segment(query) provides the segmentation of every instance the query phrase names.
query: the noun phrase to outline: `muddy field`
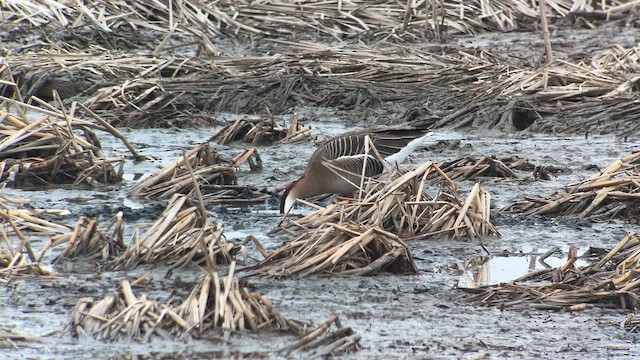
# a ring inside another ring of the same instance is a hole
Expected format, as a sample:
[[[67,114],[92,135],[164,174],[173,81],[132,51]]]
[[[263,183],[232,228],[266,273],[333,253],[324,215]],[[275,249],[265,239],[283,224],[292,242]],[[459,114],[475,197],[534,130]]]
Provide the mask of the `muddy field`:
[[[523,358],[633,358],[639,355],[637,335],[626,332],[620,325],[626,316],[624,311],[595,309],[574,313],[561,313],[535,310],[511,311],[462,304],[457,301],[462,295],[455,287],[471,275],[446,271],[447,266],[485,254],[477,242],[428,240],[409,243],[421,272],[418,276],[386,275],[361,278],[337,277],[316,277],[304,279],[249,278],[249,285],[272,301],[285,316],[318,324],[334,314],[362,335],[362,349],[347,358],[379,358],[435,357],[488,358],[512,357]],[[503,237],[486,239],[485,246],[495,256],[492,260],[491,282],[512,280],[527,271],[530,257],[503,258],[499,256],[505,250],[515,253],[558,246],[566,250],[571,243],[577,245],[581,251],[591,246],[611,247],[635,226],[621,222],[594,223],[542,218],[523,218],[497,212],[501,207],[526,195],[545,194],[589,175],[593,167],[603,167],[626,154],[639,151],[638,144],[620,141],[610,136],[576,137],[532,134],[470,133],[439,131],[433,139],[461,143],[452,149],[423,151],[411,158],[415,163],[431,159],[450,159],[479,154],[524,155],[534,164],[554,165],[566,170],[549,181],[534,181],[528,173],[520,173],[520,179],[510,180],[481,179],[482,183],[494,195],[494,220]],[[85,358],[135,354],[145,358],[208,358],[214,355],[242,355],[262,357],[279,357],[275,352],[293,340],[292,336],[274,334],[236,334],[225,340],[219,337],[185,342],[164,340],[143,344],[133,342],[101,344],[95,341],[77,341],[55,334],[68,320],[69,311],[81,297],[101,297],[113,291],[121,279],[134,278],[148,272],[154,281],[138,290],[160,299],[166,299],[173,290],[183,297],[200,271],[194,267],[181,270],[165,279],[167,268],[144,266],[133,272],[97,272],[94,265],[76,260],[54,268],[61,276],[56,280],[20,281],[10,284],[2,295],[2,316],[6,324],[29,336],[41,337],[42,343],[10,352],[12,358]],[[35,207],[71,209],[70,220],[84,213],[107,219],[118,209],[134,215],[132,223],[153,221],[159,212],[125,197],[126,188],[116,187],[91,191],[67,189],[37,190],[11,190],[12,195],[31,198]],[[127,130],[127,137],[146,153],[154,155],[159,160],[135,164],[127,169],[129,174],[146,174],[164,165],[183,151],[207,139],[216,128]],[[247,208],[209,208],[211,217],[223,222],[226,236],[232,241],[241,241],[248,235],[256,235],[269,250],[276,248],[284,239],[264,235],[280,221],[276,206]],[[260,148],[265,167],[260,173],[242,172],[239,178],[244,183],[262,183],[271,188],[280,184],[278,177],[301,172],[314,147],[304,143]],[[347,128],[326,111],[314,109],[307,115],[320,137],[332,136]],[[117,154],[126,151],[119,142],[105,141],[105,148]],[[259,254],[249,247],[249,255],[257,258]],[[472,185],[471,181],[460,183],[464,187]]]
[[[266,204],[246,207],[222,205],[207,208],[209,219],[222,222],[226,239],[240,244],[251,234],[270,252],[290,238],[266,235],[280,222],[277,187],[301,175],[317,142],[346,131],[372,126],[417,124],[435,127],[428,147],[412,155],[403,166],[407,169],[426,161],[443,162],[470,156],[518,156],[533,164],[557,169],[548,180],[535,179],[531,171],[516,171],[518,179],[483,177],[472,180],[456,181],[465,195],[478,180],[492,196],[492,221],[502,236],[485,238],[483,244],[492,257],[485,265],[486,285],[511,281],[528,272],[532,258],[557,245],[562,250],[546,261],[556,267],[565,263],[569,246],[576,245],[579,254],[591,247],[611,248],[639,225],[623,220],[596,222],[555,217],[530,217],[502,212],[503,207],[526,197],[544,197],[590,176],[615,161],[640,150],[638,116],[628,109],[638,109],[637,79],[613,111],[607,106],[612,99],[570,93],[571,104],[543,97],[525,99],[531,105],[524,116],[516,111],[510,127],[499,121],[502,112],[509,112],[510,96],[483,99],[463,85],[444,90],[444,84],[430,86],[422,93],[401,101],[383,101],[388,92],[360,88],[316,101],[302,96],[298,87],[286,98],[278,91],[248,89],[251,79],[243,79],[226,99],[222,94],[229,88],[191,89],[193,109],[181,109],[179,119],[161,118],[160,127],[118,128],[148,161],[134,161],[123,143],[106,132],[97,131],[106,157],[126,157],[124,183],[93,188],[53,185],[44,188],[24,186],[4,188],[3,195],[31,200],[31,208],[68,209],[70,214],[54,219],[72,226],[82,214],[105,222],[121,210],[126,221],[126,239],[132,239],[135,226],[154,222],[164,209],[164,203],[130,199],[127,192],[139,181],[177,160],[183,153],[210,139],[226,123],[263,108],[271,100],[277,121],[286,122],[297,112],[301,122],[312,128],[313,141],[257,147],[264,169],[255,172],[242,165],[238,172],[238,184],[261,187],[273,196]],[[639,335],[621,327],[629,311],[595,307],[579,312],[499,309],[460,302],[465,294],[457,287],[473,285],[473,272],[452,269],[459,262],[487,255],[479,241],[429,239],[407,242],[421,274],[417,275],[383,274],[369,277],[313,276],[301,279],[291,278],[247,277],[247,288],[264,296],[287,318],[302,321],[316,327],[334,315],[361,336],[359,350],[338,356],[349,359],[394,358],[531,359],[640,358]],[[48,266],[61,249],[50,250],[42,261],[55,277],[9,281],[0,294],[0,319],[3,326],[33,339],[29,343],[0,348],[3,358],[20,359],[125,359],[295,358],[308,356],[303,352],[286,355],[278,351],[295,341],[295,335],[275,331],[210,333],[200,339],[105,342],[71,337],[67,331],[72,308],[84,297],[100,299],[114,292],[122,280],[146,276],[151,280],[135,288],[135,292],[157,300],[178,302],[185,299],[204,270],[194,265],[171,271],[167,265],[142,265],[130,271],[104,271],[94,262],[76,259]],[[537,32],[488,33],[450,37],[443,43],[430,39],[411,44],[370,43],[371,48],[447,53],[485,51],[526,67],[544,63],[541,35]],[[616,46],[637,47],[640,33],[636,24],[601,24],[597,29],[581,30],[559,21],[551,29],[556,58],[572,62]],[[269,52],[290,53],[291,43],[240,41],[236,39],[216,41],[216,49],[228,55],[255,59]],[[75,100],[89,96],[75,66],[29,88],[33,96],[78,82],[85,92],[70,91],[69,97]],[[253,265],[263,257],[250,241],[239,258],[239,267]],[[15,53],[13,58],[28,58],[27,43],[4,38],[3,46]],[[235,142],[228,145],[213,144],[224,156],[233,156],[248,145]],[[39,249],[50,239],[44,235],[29,237],[33,248]],[[298,205],[295,218],[311,211],[308,207]],[[202,103],[205,96],[217,97],[218,104]],[[453,116],[472,101],[472,110]],[[122,119],[122,108],[113,109],[114,118]],[[404,95],[405,84],[393,90]],[[24,75],[24,59],[17,60]],[[228,110],[244,105],[236,114]],[[168,116],[164,109],[153,114]],[[125,108],[137,113],[135,105]],[[609,94],[609,87],[597,93]],[[110,109],[100,114],[108,118]]]

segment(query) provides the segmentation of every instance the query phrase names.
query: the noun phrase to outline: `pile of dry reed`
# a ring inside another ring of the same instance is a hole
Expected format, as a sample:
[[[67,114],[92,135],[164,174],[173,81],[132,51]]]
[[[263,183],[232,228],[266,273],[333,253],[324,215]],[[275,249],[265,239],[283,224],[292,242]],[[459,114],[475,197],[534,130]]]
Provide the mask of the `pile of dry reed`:
[[[631,313],[627,316],[627,317],[623,323],[623,325],[624,329],[630,332],[639,332],[640,330],[640,318],[637,314]]]
[[[296,221],[286,217],[276,230],[284,231],[294,234],[320,228],[323,224],[333,222],[341,224],[350,223],[379,228],[409,239],[423,239],[431,237],[443,237],[461,239],[465,238],[469,239],[480,238],[491,235],[500,235],[490,221],[490,195],[476,183],[465,200],[459,197],[456,184],[434,163],[426,162],[413,170],[402,174],[395,172],[383,181],[370,181],[362,185],[356,198],[324,207],[317,207],[316,211]],[[432,184],[436,182],[440,182],[439,187]],[[437,179],[427,180],[435,175]]]
[[[631,92],[634,84],[638,81],[633,75],[634,71],[622,72],[616,62],[603,62],[595,66],[591,66],[582,62],[576,63],[560,60],[555,60],[557,62],[535,70],[524,69],[512,72],[504,82],[505,86],[501,92],[500,96],[508,96],[516,94],[533,94],[537,101],[552,103],[558,101],[579,100],[585,97],[599,97],[606,98]]]
[[[237,249],[231,244],[227,242],[223,234],[223,229],[221,223],[211,223],[202,205],[199,207],[195,206],[189,197],[176,194],[169,201],[165,210],[161,215],[143,234],[139,235],[141,228],[137,228],[133,237],[132,242],[126,250],[107,264],[107,268],[118,269],[130,269],[142,263],[149,264],[167,261],[174,267],[178,268],[192,261],[200,262],[225,263],[231,263],[232,255]],[[204,256],[203,245],[206,249],[211,258]]]
[[[559,268],[543,270],[523,276],[513,282],[479,288],[460,288],[464,291],[472,294],[462,299],[466,302],[480,303],[484,305],[520,309],[527,308],[578,311],[595,306],[636,310],[640,293],[640,236],[635,232],[631,232],[612,249],[588,265],[579,269],[575,267],[576,256],[571,254],[567,262]],[[539,285],[519,285],[519,281],[541,281],[550,283]]]
[[[402,274],[411,273],[415,275],[418,271],[407,245],[396,235],[383,230],[376,226],[369,226],[349,224],[340,224],[328,222],[323,224],[316,229],[305,232],[290,242],[269,254],[263,253],[267,258],[251,268],[252,274],[263,274],[276,277],[285,276],[293,276],[304,277],[314,274],[330,274],[364,276],[384,272]]]
[[[66,258],[70,259],[79,257],[86,258],[100,262],[105,262],[119,256],[126,248],[124,241],[124,224],[122,211],[120,212],[109,221],[105,227],[100,226],[99,222],[94,219],[89,219],[83,216],[78,219],[77,223],[72,232],[53,236],[49,242],[44,246],[40,258],[43,258],[45,252],[49,249],[63,244],[67,244],[65,248],[61,253],[57,255],[53,262],[56,263]]]
[[[256,118],[245,116],[228,124],[212,137],[209,141],[216,141],[222,144],[227,144],[232,141],[241,141],[255,146],[264,145],[268,145],[276,143],[290,143],[311,139],[311,128],[304,127],[298,120],[298,116],[294,112],[289,126],[277,124],[273,115],[266,119]]]
[[[509,131],[520,131],[526,129],[543,132],[584,132],[613,133],[623,136],[640,133],[640,126],[633,121],[634,110],[640,109],[637,100],[637,87],[640,80],[637,70],[636,54],[640,51],[639,47],[627,49],[615,45],[609,52],[596,54],[590,59],[582,59],[574,62],[559,60],[536,69],[514,65],[504,71],[496,67],[488,77],[480,76],[460,91],[469,102],[460,105],[456,110],[435,123],[434,127],[449,126],[455,128],[473,127],[484,128],[497,128]],[[424,121],[433,121],[428,116]],[[561,119],[572,119],[567,121],[558,121]],[[510,63],[506,59],[503,64]],[[419,123],[421,119],[413,119]]]
[[[271,193],[265,188],[237,185],[237,168],[246,162],[252,170],[262,169],[262,163],[256,148],[246,149],[231,159],[222,159],[215,148],[211,147],[208,143],[204,143],[191,150],[186,154],[179,158],[172,164],[162,169],[136,184],[131,190],[129,195],[135,198],[143,198],[153,200],[165,200],[177,194],[181,194],[195,197],[196,187],[201,191],[203,203],[210,205],[220,204],[237,205],[263,204],[271,197]]]
[[[0,349],[6,349],[13,350],[17,349],[21,347],[30,347],[36,343],[40,342],[40,339],[25,336],[12,329],[2,325],[0,328]]]
[[[27,183],[41,185],[66,183],[96,185],[122,182],[124,158],[108,159],[103,154],[98,137],[91,129],[96,128],[108,131],[116,129],[106,129],[75,117],[78,104],[74,102],[68,110],[56,92],[52,92],[59,109],[37,98],[30,99],[40,107],[23,102],[19,94],[10,69],[5,63],[0,62],[0,74],[8,80],[1,83],[14,90],[17,99],[11,99],[1,96],[0,123],[0,180],[15,185]],[[114,135],[126,141],[120,133],[111,131]],[[84,136],[78,135],[81,130]]]
[[[380,1],[372,4],[365,1],[307,1],[294,4],[283,0],[265,2],[239,1],[214,3],[204,6],[192,1],[157,3],[93,0],[81,4],[43,1],[25,2],[9,2],[7,19],[14,22],[24,22],[36,27],[50,23],[78,28],[88,27],[112,36],[133,29],[143,29],[163,34],[152,39],[157,51],[168,45],[170,38],[188,34],[199,41],[199,45],[212,53],[216,53],[215,48],[207,38],[216,38],[226,35],[245,35],[277,37],[288,37],[300,32],[339,39],[368,36],[374,39],[422,39],[425,32],[434,32],[440,35],[445,31],[471,33],[484,29],[508,31],[529,26],[532,19],[538,16],[537,4],[526,1],[506,1],[486,2],[477,0],[461,3],[454,1],[445,1],[437,3],[415,2]],[[564,17],[573,13],[584,14],[597,11],[607,14],[607,18],[627,13],[633,8],[633,0],[632,5],[617,1],[602,3],[577,2],[568,0],[553,0],[548,2],[550,17]]]
[[[263,329],[278,329],[293,332],[297,334],[301,333],[302,329],[299,324],[283,317],[267,299],[255,293],[249,293],[245,287],[240,285],[235,276],[235,260],[230,265],[228,275],[221,279],[217,272],[209,272],[192,291],[190,295],[179,308],[178,314],[189,324],[200,332],[213,328],[220,328],[241,331],[246,330],[257,331]]]
[[[584,105],[584,99],[613,100],[622,99],[630,106],[637,106],[629,97],[634,98],[638,76],[631,62],[637,49],[625,49],[628,54],[599,55],[578,62],[558,61],[540,68],[532,69],[486,51],[448,50],[436,53],[415,49],[379,50],[358,46],[333,47],[307,43],[284,44],[282,54],[259,57],[224,56],[216,58],[214,62],[197,58],[185,59],[165,53],[148,58],[139,54],[131,57],[107,54],[58,55],[53,63],[49,54],[14,57],[11,64],[20,74],[21,91],[24,96],[41,93],[51,87],[47,83],[72,71],[84,71],[77,78],[86,78],[87,73],[104,80],[96,80],[86,85],[84,90],[66,94],[66,98],[80,97],[83,105],[116,124],[143,126],[151,117],[157,122],[176,123],[175,116],[191,109],[248,113],[264,111],[266,103],[277,114],[295,106],[320,106],[347,109],[402,103],[413,104],[417,96],[424,97],[426,92],[437,103],[454,110],[436,123],[436,127],[451,126],[504,127],[507,120],[517,122],[523,116],[526,124],[514,124],[518,131],[529,126],[538,130],[576,130],[573,123],[543,120],[540,114],[555,114],[573,105],[576,110],[593,111],[593,104]],[[503,109],[510,99],[532,99],[531,106]],[[626,123],[629,118],[628,112],[620,111],[613,117],[615,122]],[[427,111],[428,116],[412,120],[416,122],[434,122],[432,111]],[[486,110],[495,111],[495,116],[477,116],[478,111]],[[451,94],[462,100],[459,104],[451,104]],[[83,88],[78,85],[64,88],[69,90]],[[590,127],[597,126],[599,121],[588,122]],[[626,66],[621,66],[613,59],[619,59]],[[240,124],[238,130],[248,126]],[[198,117],[186,114],[187,118]],[[514,116],[504,116],[516,112]]]
[[[496,157],[483,156],[475,158],[471,157],[458,159],[448,162],[444,162],[437,165],[452,181],[459,178],[463,180],[483,176],[489,177],[518,178],[513,170],[532,170],[534,167],[527,160],[513,156],[509,157]],[[434,173],[432,177],[438,176]]]
[[[319,326],[302,337],[280,351],[287,355],[294,351],[302,351],[314,349],[312,353],[305,353],[305,357],[322,357],[335,356],[345,352],[356,351],[359,347],[360,335],[356,334],[354,330],[349,327],[342,327],[339,318],[335,315]],[[332,324],[336,325],[337,329],[333,331],[330,330]]]
[[[540,68],[514,63],[515,59],[501,58],[486,51],[472,52],[455,48],[438,51],[400,48],[375,50],[360,45],[328,46],[289,40],[301,31],[311,37],[376,39],[376,43],[420,39],[432,31],[438,37],[445,31],[466,33],[486,29],[511,30],[534,20],[538,13],[537,5],[522,1],[487,2],[483,1],[434,3],[385,1],[374,4],[342,1],[291,3],[286,1],[215,3],[202,7],[188,2],[154,3],[94,0],[75,6],[41,1],[29,3],[13,2],[2,15],[16,24],[23,22],[35,27],[73,27],[62,43],[49,43],[56,40],[52,35],[30,45],[8,60],[16,70],[23,96],[48,96],[52,87],[58,88],[66,99],[78,98],[86,106],[116,125],[148,126],[158,122],[177,126],[185,122],[212,122],[205,116],[190,113],[191,109],[250,113],[263,111],[267,103],[276,114],[297,105],[350,109],[394,103],[415,103],[415,99],[427,97],[453,111],[438,122],[438,126],[500,126],[492,121],[505,113],[502,102],[506,99],[535,99],[533,110],[522,111],[532,129],[548,131],[575,131],[579,116],[566,116],[566,106],[575,105],[575,111],[594,111],[593,104],[585,105],[584,99],[597,99],[600,112],[611,111],[601,100],[624,100],[628,106],[640,106],[635,102],[637,83],[637,48],[625,49],[616,46],[609,53],[575,61],[557,61]],[[548,2],[551,17],[605,15],[608,20],[629,14],[640,1],[597,3],[556,0]],[[222,54],[211,41],[225,35],[236,37],[241,34],[264,37],[266,50],[258,48],[256,56]],[[610,116],[600,113],[588,126],[607,132],[635,133],[627,125],[632,116],[623,109]],[[217,55],[213,60],[183,56],[197,46],[201,52]],[[540,119],[540,113],[559,115],[561,111],[570,121]],[[125,55],[119,42],[147,50]],[[616,126],[600,126],[602,119],[612,119]],[[25,49],[48,47],[52,50],[31,53]],[[496,116],[478,116],[478,111],[495,112]],[[461,103],[452,105],[452,93]],[[415,120],[434,122],[432,117]],[[103,51],[94,51],[97,42]],[[274,55],[273,48],[277,46],[280,52]]]
[[[267,299],[255,293],[250,293],[245,287],[240,285],[234,274],[235,262],[232,262],[227,276],[222,278],[214,271],[208,274],[195,286],[190,295],[182,304],[163,303],[148,299],[145,295],[138,297],[132,292],[132,284],[125,280],[114,294],[96,302],[90,298],[83,298],[78,302],[71,315],[70,331],[74,336],[95,338],[99,340],[112,341],[130,339],[148,342],[152,337],[173,338],[197,337],[212,329],[221,329],[227,331],[234,331],[275,329],[292,332],[298,334],[303,330],[299,323],[284,318],[271,304]]]
[[[117,183],[122,181],[124,159],[106,159],[102,153],[97,137],[88,128],[71,123],[70,118],[61,122],[55,117],[45,114],[34,120],[27,117],[26,113],[12,114],[0,110],[1,121],[0,126],[0,180],[15,185],[42,185],[67,183],[91,185]],[[86,137],[81,137],[73,130],[83,129]],[[11,106],[20,107],[24,105],[16,102]]]
[[[55,275],[42,268],[38,257],[31,244],[30,236],[45,236],[55,234],[65,233],[69,231],[69,227],[47,220],[47,215],[66,215],[69,211],[50,209],[31,209],[24,207],[30,200],[13,198],[0,194],[0,232],[2,236],[0,243],[0,282],[5,284],[14,279],[36,277],[41,278]]]
[[[554,194],[544,199],[527,197],[504,208],[508,212],[532,215],[563,216],[602,221],[614,218],[625,218],[635,222],[640,221],[640,209],[638,209],[638,202],[640,198],[640,153],[636,153],[616,161],[600,172],[576,184],[567,185],[565,194]]]

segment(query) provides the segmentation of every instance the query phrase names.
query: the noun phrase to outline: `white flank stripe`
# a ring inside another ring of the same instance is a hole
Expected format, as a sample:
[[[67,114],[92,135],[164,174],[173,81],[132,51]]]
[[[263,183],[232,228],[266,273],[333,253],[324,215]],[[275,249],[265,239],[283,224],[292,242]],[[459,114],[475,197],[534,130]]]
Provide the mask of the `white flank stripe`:
[[[410,142],[402,149],[398,152],[385,158],[387,162],[393,165],[401,163],[404,159],[423,145],[427,138],[434,134],[430,132],[420,137],[415,139]]]

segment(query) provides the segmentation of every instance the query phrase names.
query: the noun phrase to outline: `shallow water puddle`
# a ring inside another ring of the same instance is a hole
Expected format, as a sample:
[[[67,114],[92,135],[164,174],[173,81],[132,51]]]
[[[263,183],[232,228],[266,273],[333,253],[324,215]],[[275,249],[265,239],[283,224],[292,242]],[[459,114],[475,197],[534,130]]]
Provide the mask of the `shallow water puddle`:
[[[467,287],[474,288],[507,282],[511,282],[529,273],[545,269],[562,267],[567,261],[567,251],[562,251],[558,248],[552,253],[549,249],[541,250],[533,250],[530,252],[506,253],[492,257],[486,256],[481,256],[459,262],[448,267],[447,270],[460,276],[456,284],[457,287]],[[574,265],[579,268],[588,265],[588,262],[578,257]]]

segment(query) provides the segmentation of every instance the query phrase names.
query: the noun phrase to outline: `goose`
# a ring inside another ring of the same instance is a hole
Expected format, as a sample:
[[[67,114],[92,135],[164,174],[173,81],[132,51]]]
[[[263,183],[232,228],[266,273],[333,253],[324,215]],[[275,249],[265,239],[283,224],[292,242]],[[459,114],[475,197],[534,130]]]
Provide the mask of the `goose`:
[[[401,128],[387,128],[365,129],[348,132],[325,141],[316,150],[309,159],[306,169],[301,177],[285,185],[284,190],[280,203],[280,213],[287,214],[292,209],[297,199],[302,199],[324,194],[345,194],[356,190],[361,182],[363,171],[365,177],[374,177],[382,174],[389,166],[400,162],[410,154],[420,147],[428,136],[433,134],[426,129],[405,127]],[[365,155],[367,135],[375,147]]]

